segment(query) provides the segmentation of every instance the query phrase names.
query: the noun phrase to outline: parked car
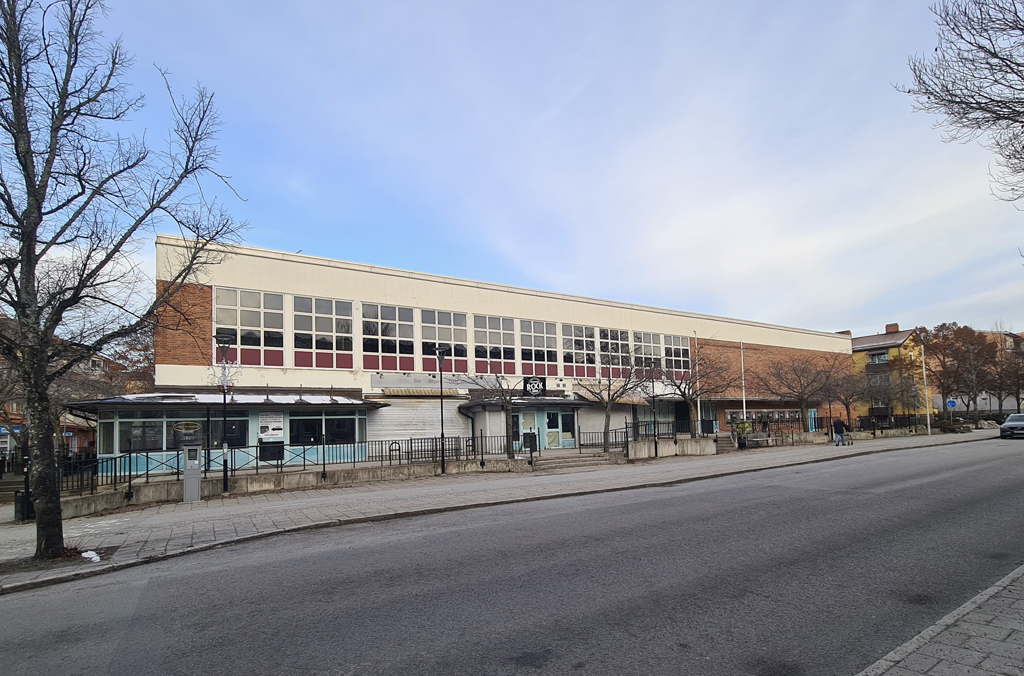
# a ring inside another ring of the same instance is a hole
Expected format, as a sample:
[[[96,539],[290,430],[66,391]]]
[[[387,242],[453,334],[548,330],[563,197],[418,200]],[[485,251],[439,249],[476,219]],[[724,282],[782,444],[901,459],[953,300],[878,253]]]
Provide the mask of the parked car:
[[[1000,438],[1008,438],[1019,435],[1024,436],[1024,414],[1010,414],[1000,427]]]

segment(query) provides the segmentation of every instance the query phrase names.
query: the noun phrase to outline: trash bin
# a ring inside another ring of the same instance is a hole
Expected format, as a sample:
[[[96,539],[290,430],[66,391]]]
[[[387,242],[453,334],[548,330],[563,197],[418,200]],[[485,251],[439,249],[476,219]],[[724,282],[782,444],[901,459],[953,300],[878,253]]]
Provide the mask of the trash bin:
[[[747,436],[737,436],[737,445],[739,450],[746,449],[747,445]]]
[[[34,507],[31,500],[31,491],[26,497],[26,490],[15,491],[15,520],[22,521],[35,520]]]

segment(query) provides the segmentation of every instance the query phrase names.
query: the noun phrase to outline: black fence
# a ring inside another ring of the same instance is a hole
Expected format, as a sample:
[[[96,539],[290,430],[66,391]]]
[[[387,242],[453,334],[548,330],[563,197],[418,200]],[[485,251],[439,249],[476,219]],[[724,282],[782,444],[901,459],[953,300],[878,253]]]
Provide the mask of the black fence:
[[[604,432],[584,432],[580,431],[580,445],[581,453],[584,448],[598,448],[603,449],[604,445]],[[609,449],[620,449],[625,447],[627,443],[627,433],[625,429],[610,429],[608,435]]]
[[[276,471],[301,470],[319,466],[323,468],[332,465],[358,464],[399,465],[441,461],[441,437],[391,439],[342,444],[326,444],[302,446],[287,446],[281,442],[256,446],[230,448],[228,454],[228,469],[231,474],[241,471]],[[444,454],[446,461],[479,459],[488,455],[508,455],[506,436],[491,436],[465,437],[453,436],[444,438]],[[206,451],[208,459],[204,469],[208,472],[223,471],[224,454],[219,448]],[[513,443],[513,452],[518,451],[517,444]]]
[[[220,448],[203,450],[204,475],[222,473],[225,459],[231,476],[241,471],[264,472],[302,471],[312,468],[352,464],[402,465],[416,463],[439,462],[441,458],[441,437],[394,439],[343,444],[289,445],[280,442],[229,448],[226,453]],[[85,494],[106,488],[128,487],[139,480],[149,483],[151,478],[172,476],[180,481],[182,469],[182,455],[180,451],[134,451],[117,456],[59,461],[58,466],[59,484],[62,492]],[[487,456],[509,456],[509,445],[506,436],[488,436],[466,437],[453,436],[444,438],[444,456],[448,461],[483,459]],[[511,454],[521,452],[521,443],[514,439]]]
[[[175,474],[176,481],[180,476],[181,464],[181,451],[165,451],[155,452],[137,451],[113,457],[108,457],[62,460],[58,462],[58,482],[62,492],[93,493],[99,488],[125,486],[130,486],[133,480],[144,478],[147,484],[151,475],[160,475]]]
[[[858,416],[856,423],[856,429],[859,431],[871,431],[895,429],[912,429],[918,426],[923,426],[927,425],[927,417],[924,415],[892,415],[890,416]]]

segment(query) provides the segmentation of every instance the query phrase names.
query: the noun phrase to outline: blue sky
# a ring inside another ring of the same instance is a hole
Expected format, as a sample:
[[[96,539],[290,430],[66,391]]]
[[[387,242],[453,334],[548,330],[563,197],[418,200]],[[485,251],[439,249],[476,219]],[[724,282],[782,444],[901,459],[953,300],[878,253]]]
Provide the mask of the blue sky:
[[[908,82],[907,56],[934,48],[936,31],[927,0],[670,2],[482,2],[108,0],[109,16],[100,25],[108,37],[120,35],[137,60],[130,80],[147,94],[149,105],[136,121],[156,133],[166,126],[166,101],[153,63],[171,71],[173,84],[183,91],[198,80],[216,92],[222,118],[221,166],[245,201],[228,200],[233,212],[252,223],[246,239],[250,245],[482,280],[818,329],[876,333],[892,320],[905,327],[951,320],[989,329],[996,320],[1024,331],[1022,243],[1024,213],[990,195],[991,154],[977,144],[949,144],[893,85]]]

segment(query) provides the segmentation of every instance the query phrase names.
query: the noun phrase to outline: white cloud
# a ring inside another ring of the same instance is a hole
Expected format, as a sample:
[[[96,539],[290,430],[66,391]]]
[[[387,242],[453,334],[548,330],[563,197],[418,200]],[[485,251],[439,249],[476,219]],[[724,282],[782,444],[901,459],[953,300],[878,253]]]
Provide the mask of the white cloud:
[[[831,330],[878,331],[886,321],[933,324],[945,320],[989,324],[997,316],[1024,327],[1024,316],[1012,301],[1019,281],[1020,214],[989,196],[986,151],[976,146],[944,145],[925,117],[910,112],[910,100],[890,85],[907,78],[906,56],[935,42],[927,8],[873,0],[835,6],[820,2],[634,3],[290,3],[189,4],[178,5],[114,2],[113,15],[141,58],[201,77],[224,94],[226,156],[245,160],[239,175],[260,241],[318,242],[328,235],[346,249],[328,254],[387,264],[444,251],[450,274],[465,276],[482,259],[499,281]],[[385,248],[363,233],[338,234],[353,224],[392,234]],[[306,227],[274,223],[283,213]],[[191,8],[205,16],[202,22],[186,20]]]

